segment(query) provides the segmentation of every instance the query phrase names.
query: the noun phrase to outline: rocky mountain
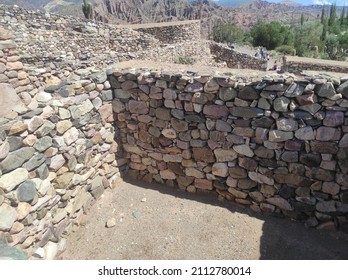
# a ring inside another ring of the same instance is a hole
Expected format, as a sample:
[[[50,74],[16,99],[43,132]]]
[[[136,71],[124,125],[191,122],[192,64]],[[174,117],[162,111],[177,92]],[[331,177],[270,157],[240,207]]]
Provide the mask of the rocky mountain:
[[[245,1],[231,1],[237,5],[241,2],[244,4],[238,7],[222,7],[216,4],[226,2],[222,0],[214,2],[206,0],[98,0],[87,0],[87,2],[92,3],[95,13],[95,19],[112,23],[140,23],[159,22],[183,20],[201,19],[203,28],[207,34],[211,28],[217,24],[224,23],[234,23],[244,28],[248,28],[254,25],[259,19],[267,22],[275,20],[285,23],[298,22],[302,12],[309,19],[315,19],[321,12],[321,6],[301,6],[290,0],[286,0],[280,3],[271,3],[263,0]],[[50,12],[57,12],[70,15],[83,17],[81,6],[83,0],[1,0],[6,4],[15,4],[26,7],[43,9]]]

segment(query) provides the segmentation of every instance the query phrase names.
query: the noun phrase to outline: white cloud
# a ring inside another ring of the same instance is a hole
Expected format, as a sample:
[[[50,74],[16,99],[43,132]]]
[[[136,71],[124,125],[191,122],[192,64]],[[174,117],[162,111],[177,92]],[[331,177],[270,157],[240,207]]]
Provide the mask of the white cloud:
[[[313,3],[313,4],[320,5],[328,5],[333,4],[329,1],[325,0],[314,0]]]

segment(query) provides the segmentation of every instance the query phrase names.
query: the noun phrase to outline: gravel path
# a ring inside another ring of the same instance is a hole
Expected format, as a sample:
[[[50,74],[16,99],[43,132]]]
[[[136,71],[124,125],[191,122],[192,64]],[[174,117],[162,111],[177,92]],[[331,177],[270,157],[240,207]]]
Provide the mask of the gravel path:
[[[86,217],[86,223],[69,237],[67,251],[62,255],[63,259],[201,259],[348,259],[348,235],[338,232],[330,232],[306,229],[303,224],[284,219],[267,216],[261,216],[243,208],[239,208],[227,202],[220,202],[211,194],[189,194],[167,186],[132,181],[128,179],[128,183],[123,182],[114,190],[108,189]],[[115,218],[115,226],[111,228],[105,228],[106,221]]]

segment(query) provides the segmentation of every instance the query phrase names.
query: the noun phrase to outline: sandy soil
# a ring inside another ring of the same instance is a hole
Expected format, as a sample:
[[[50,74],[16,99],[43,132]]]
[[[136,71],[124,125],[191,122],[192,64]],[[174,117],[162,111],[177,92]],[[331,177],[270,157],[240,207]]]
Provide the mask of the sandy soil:
[[[85,226],[81,227],[69,237],[67,251],[62,255],[62,259],[124,259],[128,260],[135,259],[348,259],[348,235],[338,232],[330,232],[304,228],[303,224],[285,219],[257,214],[245,209],[236,207],[229,202],[220,202],[211,194],[190,194],[164,185],[150,184],[130,180],[123,182],[115,189],[106,191],[87,216]],[[110,218],[115,218],[116,226],[107,229],[105,225]]]

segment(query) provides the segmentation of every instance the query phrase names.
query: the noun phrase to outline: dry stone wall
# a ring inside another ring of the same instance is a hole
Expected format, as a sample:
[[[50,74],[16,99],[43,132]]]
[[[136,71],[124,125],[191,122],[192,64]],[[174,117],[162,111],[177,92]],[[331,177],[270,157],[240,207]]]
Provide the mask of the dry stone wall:
[[[303,71],[307,70],[325,72],[347,73],[348,73],[348,62],[344,62],[326,61],[329,63],[323,63],[321,60],[321,63],[317,63],[313,62],[299,62],[297,58],[296,61],[291,60],[291,57],[287,57],[286,62],[285,69],[283,65],[283,70],[292,73],[300,73]]]
[[[221,61],[226,62],[229,68],[242,69],[253,69],[257,70],[266,71],[267,69],[267,61],[259,59],[247,54],[241,53],[231,48],[227,47],[223,44],[211,43],[210,48],[211,53],[217,61]]]
[[[149,182],[154,181],[176,186],[189,192],[210,191],[218,193],[221,197],[249,207],[258,212],[279,213],[301,220],[305,220],[308,226],[333,229],[337,225],[343,228],[347,226],[348,202],[348,120],[347,116],[348,100],[348,80],[325,77],[319,77],[297,80],[289,76],[280,76],[249,84],[227,77],[191,76],[144,72],[115,72],[110,80],[115,96],[113,107],[124,150],[129,161],[130,175]]]
[[[66,17],[58,15],[45,13],[38,11],[32,11],[16,7],[2,6],[0,9],[0,21],[3,27],[13,32],[20,52],[22,62],[31,64],[49,62],[57,62],[61,64],[74,64],[79,67],[95,65],[102,66],[108,65],[123,60],[127,60],[134,56],[134,52],[141,51],[145,49],[155,47],[159,45],[159,41],[152,36],[124,27],[120,27],[104,24],[100,22],[88,22],[78,18]]]
[[[101,196],[106,188],[115,186],[126,163],[118,153],[118,145],[114,138],[114,130],[112,106],[112,90],[105,71],[96,71],[94,68],[71,70],[59,77],[54,77],[43,68],[27,69],[19,60],[19,52],[16,50],[13,35],[0,27],[0,205],[0,239],[10,246],[24,251],[27,257],[33,259],[53,259],[65,250],[67,235],[83,223],[84,215],[95,201]]]
[[[141,32],[150,34],[157,38],[160,42],[168,44],[173,44],[183,42],[192,41],[196,42],[200,41],[201,37],[201,24],[199,20],[188,21],[176,22],[175,24],[171,23],[158,23],[141,25],[136,25],[132,26],[132,28]]]

